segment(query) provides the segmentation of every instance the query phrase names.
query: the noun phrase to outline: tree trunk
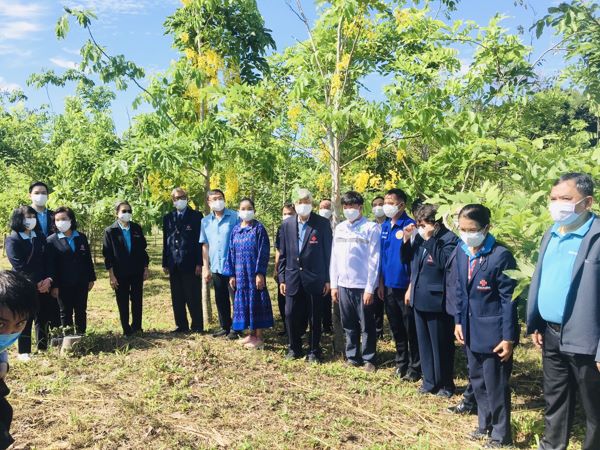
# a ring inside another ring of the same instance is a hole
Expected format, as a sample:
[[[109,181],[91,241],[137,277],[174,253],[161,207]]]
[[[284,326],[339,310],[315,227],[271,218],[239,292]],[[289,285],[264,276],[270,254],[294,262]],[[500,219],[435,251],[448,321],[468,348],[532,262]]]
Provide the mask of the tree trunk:
[[[202,304],[203,316],[204,324],[207,325],[212,322],[213,316],[212,312],[211,293],[211,283],[207,283],[202,276]],[[205,190],[204,194],[204,198],[206,198],[206,194],[210,189],[210,172],[209,168],[205,165],[204,169],[205,175],[204,186]],[[205,212],[209,213],[207,207],[205,207]]]
[[[328,136],[329,150],[331,154],[330,165],[330,170],[332,181],[332,188],[331,197],[333,209],[333,223],[335,225],[343,220],[342,215],[340,185],[341,176],[340,159],[340,149],[339,142],[332,130],[328,129]]]

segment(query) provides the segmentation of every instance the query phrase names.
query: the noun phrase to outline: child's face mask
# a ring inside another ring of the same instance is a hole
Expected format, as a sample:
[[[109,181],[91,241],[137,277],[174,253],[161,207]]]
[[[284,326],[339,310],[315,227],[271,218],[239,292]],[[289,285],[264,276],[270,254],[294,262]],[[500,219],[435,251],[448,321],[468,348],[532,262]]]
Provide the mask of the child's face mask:
[[[0,352],[5,350],[15,343],[21,335],[21,331],[17,333],[5,334],[0,334]]]

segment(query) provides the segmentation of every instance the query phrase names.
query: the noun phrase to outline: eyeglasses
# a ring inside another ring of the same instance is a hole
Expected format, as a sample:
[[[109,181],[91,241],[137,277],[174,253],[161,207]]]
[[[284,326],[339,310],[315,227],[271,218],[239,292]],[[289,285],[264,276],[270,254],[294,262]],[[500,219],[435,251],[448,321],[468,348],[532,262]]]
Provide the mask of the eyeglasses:
[[[187,198],[187,196],[174,196],[173,199],[176,200],[186,200]]]

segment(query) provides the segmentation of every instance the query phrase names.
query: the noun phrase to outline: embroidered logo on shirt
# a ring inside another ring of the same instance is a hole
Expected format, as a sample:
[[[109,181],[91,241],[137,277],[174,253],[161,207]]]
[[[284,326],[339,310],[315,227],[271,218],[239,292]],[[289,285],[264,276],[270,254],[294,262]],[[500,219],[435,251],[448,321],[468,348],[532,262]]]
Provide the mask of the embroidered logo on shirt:
[[[477,285],[477,290],[487,291],[492,289],[491,288],[488,283],[485,279],[481,279],[483,280],[480,280],[478,287]]]
[[[403,234],[404,234],[402,230],[398,230],[400,231],[397,231],[395,235],[398,240],[403,239]]]
[[[191,225],[187,225],[186,227],[186,231],[191,231],[192,229]]]
[[[310,244],[318,244],[318,239],[316,235],[314,235],[310,238],[309,243]]]
[[[428,255],[427,260],[426,259],[427,264],[432,264],[434,263],[433,259],[431,255]]]

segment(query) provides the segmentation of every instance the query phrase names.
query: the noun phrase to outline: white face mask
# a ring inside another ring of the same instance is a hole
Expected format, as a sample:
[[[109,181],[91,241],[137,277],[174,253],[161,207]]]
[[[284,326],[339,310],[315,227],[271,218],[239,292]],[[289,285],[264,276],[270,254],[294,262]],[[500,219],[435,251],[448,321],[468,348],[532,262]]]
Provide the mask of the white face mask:
[[[26,229],[30,231],[34,229],[36,227],[37,223],[37,219],[35,218],[25,218],[24,223]]]
[[[131,213],[119,213],[118,217],[120,221],[125,222],[123,223],[128,223],[131,221],[132,215]]]
[[[282,216],[282,220],[285,220],[293,216],[289,214],[285,214]]]
[[[332,217],[332,211],[329,209],[328,209],[323,208],[319,209],[319,215],[324,218],[329,219]]]
[[[32,201],[35,206],[39,207],[43,207],[47,204],[48,197],[46,194],[33,194],[32,197]]]
[[[476,232],[460,232],[460,237],[463,242],[469,247],[474,248],[479,247],[483,243],[485,239],[487,234],[481,230]]]
[[[251,210],[240,210],[238,213],[239,218],[245,221],[249,221],[253,220],[255,213],[255,211]]]
[[[425,227],[420,227],[416,230],[420,237],[424,239],[425,239]]]
[[[55,223],[56,227],[60,232],[64,233],[67,231],[71,228],[71,221],[69,220],[56,220]]]
[[[383,206],[373,206],[373,214],[379,219],[384,216],[385,216],[385,212],[383,210]]]
[[[383,206],[383,211],[385,215],[389,218],[393,218],[397,213],[399,209],[397,205],[393,205],[385,204]]]
[[[181,199],[174,201],[174,203],[175,208],[179,211],[182,211],[187,207],[188,201],[187,199]]]
[[[212,211],[219,212],[223,211],[225,207],[225,203],[224,200],[218,199],[220,200],[215,200],[211,202],[210,203],[210,207]]]
[[[346,219],[347,219],[351,222],[353,222],[360,216],[360,212],[359,209],[351,208],[346,208],[348,209],[343,209],[343,213]]]
[[[549,209],[552,218],[557,224],[562,225],[568,225],[573,223],[579,218],[580,214],[575,212],[575,209],[577,205],[585,200],[585,198],[575,203],[568,202],[554,201],[550,202]]]
[[[295,210],[297,214],[301,217],[306,217],[311,214],[312,209],[312,205],[310,204],[296,204],[295,206]]]

